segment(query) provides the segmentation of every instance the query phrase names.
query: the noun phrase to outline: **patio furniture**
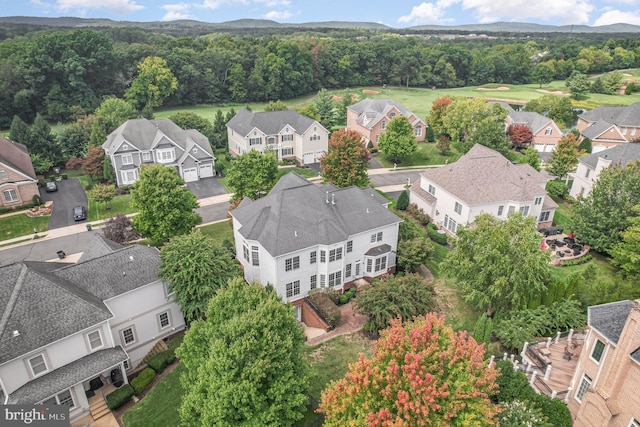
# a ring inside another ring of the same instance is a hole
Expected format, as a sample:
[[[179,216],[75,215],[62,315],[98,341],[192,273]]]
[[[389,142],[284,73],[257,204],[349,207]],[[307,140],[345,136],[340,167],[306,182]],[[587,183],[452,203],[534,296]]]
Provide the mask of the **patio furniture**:
[[[563,359],[565,359],[569,361],[573,358],[574,355],[573,354],[569,349],[568,345],[566,346],[565,346],[563,354]]]
[[[556,254],[556,256],[561,258],[565,256],[564,252],[561,251],[557,251]]]
[[[563,247],[567,244],[563,241],[558,240],[556,244],[559,247]]]
[[[551,352],[548,348],[544,347],[540,349],[540,353],[544,356],[550,356]]]

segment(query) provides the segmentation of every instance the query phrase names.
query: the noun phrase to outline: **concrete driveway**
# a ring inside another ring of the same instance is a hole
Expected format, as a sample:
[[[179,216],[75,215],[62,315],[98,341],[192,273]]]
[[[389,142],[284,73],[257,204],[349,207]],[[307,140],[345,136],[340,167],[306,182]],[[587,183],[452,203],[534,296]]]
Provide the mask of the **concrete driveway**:
[[[48,193],[42,187],[41,192],[41,196],[44,201],[53,201],[53,209],[48,228],[53,229],[64,227],[76,224],[73,219],[72,210],[75,206],[83,206],[88,207],[88,203],[86,193],[83,186],[77,178],[72,178],[67,180],[63,180],[57,183],[58,191],[54,192]]]
[[[226,194],[226,192],[222,185],[218,182],[218,178],[214,177],[205,178],[198,181],[194,181],[186,183],[187,187],[195,194],[198,199],[200,199]]]

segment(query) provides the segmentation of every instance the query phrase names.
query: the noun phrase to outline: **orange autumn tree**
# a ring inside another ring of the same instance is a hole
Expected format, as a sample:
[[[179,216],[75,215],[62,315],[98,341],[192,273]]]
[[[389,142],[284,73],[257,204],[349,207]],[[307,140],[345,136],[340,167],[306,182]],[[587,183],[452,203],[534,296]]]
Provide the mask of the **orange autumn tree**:
[[[358,362],[351,364],[343,379],[333,382],[324,390],[318,411],[326,414],[325,426],[381,426],[390,427],[413,426],[463,426],[467,427],[496,425],[497,415],[501,410],[488,399],[496,387],[497,370],[493,367],[489,368],[484,359],[484,345],[480,345],[464,331],[456,332],[444,322],[444,317],[429,313],[403,325],[400,319],[394,320],[389,328],[381,333],[381,338],[376,342],[374,356],[370,359],[361,354]]]

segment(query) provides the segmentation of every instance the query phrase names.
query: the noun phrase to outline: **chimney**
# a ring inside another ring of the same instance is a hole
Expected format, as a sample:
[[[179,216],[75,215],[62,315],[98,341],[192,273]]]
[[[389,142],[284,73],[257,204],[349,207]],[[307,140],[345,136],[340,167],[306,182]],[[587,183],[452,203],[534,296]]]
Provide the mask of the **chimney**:
[[[331,204],[334,205],[335,205],[335,194],[332,193],[332,199]]]
[[[329,201],[329,191],[326,191],[326,202],[328,205]]]

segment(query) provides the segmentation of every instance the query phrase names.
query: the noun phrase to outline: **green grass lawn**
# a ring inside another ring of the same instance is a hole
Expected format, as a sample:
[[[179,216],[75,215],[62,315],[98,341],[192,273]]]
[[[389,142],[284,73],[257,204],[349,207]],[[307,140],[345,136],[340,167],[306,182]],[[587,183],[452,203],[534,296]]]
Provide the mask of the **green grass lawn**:
[[[564,227],[566,229],[572,228],[572,212],[570,207],[564,204],[563,200],[555,200],[559,205],[555,212],[553,221],[556,226]]]
[[[401,157],[397,167],[404,167],[430,165],[440,165],[445,164],[446,161],[453,162],[457,160],[462,154],[459,143],[452,143],[449,151],[443,156],[436,147],[436,143],[418,143],[418,150],[409,156]],[[392,168],[394,165],[394,159],[386,154],[380,153],[375,158],[383,167]]]
[[[221,243],[225,240],[234,241],[233,230],[229,222],[225,221],[203,226],[198,228],[202,233],[207,235],[213,238],[217,241]]]
[[[88,214],[88,221],[94,221],[105,220],[115,216],[118,214],[125,214],[134,213],[135,211],[130,204],[131,198],[130,194],[126,194],[124,195],[116,196],[108,205],[110,209],[106,209],[107,204],[97,203],[89,199]]]
[[[21,213],[0,218],[0,241],[28,235],[33,235],[35,228],[39,233],[48,231],[48,223],[51,216],[30,217],[25,214],[27,213]]]

